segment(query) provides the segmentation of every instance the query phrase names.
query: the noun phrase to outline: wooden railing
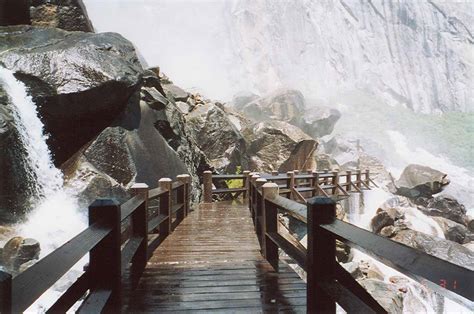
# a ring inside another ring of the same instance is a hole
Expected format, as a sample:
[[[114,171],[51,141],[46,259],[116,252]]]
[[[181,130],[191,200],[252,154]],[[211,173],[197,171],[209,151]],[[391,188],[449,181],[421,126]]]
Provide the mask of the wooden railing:
[[[136,287],[150,255],[183,219],[189,211],[190,179],[189,175],[179,175],[176,183],[166,177],[159,180],[159,187],[151,190],[144,184],[137,184],[132,187],[133,197],[121,205],[110,199],[98,199],[89,206],[89,227],[60,247],[15,277],[5,272],[0,272],[0,313],[16,313],[24,311],[78,262],[84,256],[89,253],[89,263],[84,272],[58,299],[46,312],[51,313],[60,313],[65,312],[84,296],[87,295],[79,308],[79,313],[98,313],[102,311],[121,312],[122,290],[125,285],[132,288]]]
[[[427,254],[337,219],[335,212],[336,204],[334,200],[325,196],[318,196],[308,199],[305,205],[281,196],[278,184],[266,182],[265,178],[251,179],[249,195],[250,210],[254,215],[255,230],[260,241],[263,256],[277,271],[279,258],[278,249],[282,250],[307,272],[307,313],[336,313],[336,302],[348,312],[375,313],[386,313],[385,309],[336,261],[336,239],[360,250],[444,296],[470,307],[474,298],[474,276],[471,270]],[[303,247],[278,220],[278,212],[289,215],[306,224],[308,237],[307,248]],[[362,183],[358,179],[354,184]]]
[[[203,175],[203,186],[204,202],[208,203],[212,201],[212,194],[226,194],[230,195],[234,198],[242,194],[245,198],[250,188],[249,182],[262,178],[266,180],[265,182],[274,182],[278,184],[280,194],[286,195],[287,197],[299,202],[305,202],[306,198],[320,195],[324,196],[337,195],[348,196],[350,192],[360,192],[366,189],[370,189],[370,185],[376,185],[370,176],[370,172],[368,169],[364,171],[358,169],[353,171],[310,171],[300,172],[296,170],[281,174],[277,172],[273,172],[270,174],[260,174],[255,172],[245,171],[241,174],[214,174],[210,171],[205,171]],[[228,188],[224,187],[213,189],[214,183],[221,183],[220,186],[225,186],[224,180],[242,180],[242,187],[234,188]]]

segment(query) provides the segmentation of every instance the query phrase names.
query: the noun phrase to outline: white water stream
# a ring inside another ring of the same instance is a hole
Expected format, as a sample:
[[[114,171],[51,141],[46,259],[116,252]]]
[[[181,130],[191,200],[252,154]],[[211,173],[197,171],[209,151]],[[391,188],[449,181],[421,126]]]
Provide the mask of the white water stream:
[[[0,67],[0,83],[10,98],[12,116],[19,135],[19,140],[26,153],[24,163],[28,165],[28,177],[24,179],[30,181],[30,187],[33,191],[30,212],[24,221],[15,226],[15,234],[27,238],[34,238],[40,242],[41,249],[40,258],[45,256],[64,243],[72,238],[84,229],[86,225],[85,217],[79,214],[77,202],[73,192],[63,189],[63,177],[61,171],[53,165],[51,153],[46,143],[47,137],[44,133],[44,125],[40,119],[35,105],[32,99],[27,93],[25,85],[14,77],[13,72]],[[54,286],[48,290],[27,312],[38,312],[49,306],[58,298],[60,291],[64,291],[64,285],[74,279],[84,262],[80,261],[71,272],[67,274]]]

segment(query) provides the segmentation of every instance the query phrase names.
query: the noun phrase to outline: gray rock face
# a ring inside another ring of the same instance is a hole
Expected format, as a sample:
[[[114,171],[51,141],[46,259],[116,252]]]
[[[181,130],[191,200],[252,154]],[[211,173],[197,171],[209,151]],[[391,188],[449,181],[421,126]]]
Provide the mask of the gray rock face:
[[[45,124],[46,132],[51,134],[49,144],[58,165],[65,161],[113,121],[125,107],[129,98],[139,85],[142,69],[135,52],[133,45],[118,34],[110,33],[99,34],[76,32],[68,32],[53,28],[39,28],[28,26],[17,26],[13,27],[0,27],[0,63],[17,73],[17,78],[21,80],[28,86]]]
[[[257,122],[272,120],[287,122],[300,128],[311,137],[316,138],[329,134],[333,131],[335,123],[339,120],[340,114],[337,110],[324,107],[314,106],[307,108],[305,99],[303,95],[300,91],[288,89],[282,89],[276,91],[268,96],[252,100],[255,96],[251,95],[234,99],[234,105],[237,110],[244,113],[250,118]]]
[[[459,223],[464,225],[468,225],[468,219],[469,219],[466,215],[466,211],[465,207],[456,200],[448,196],[441,195],[433,198],[420,198],[416,199],[416,203],[421,206],[418,208],[424,213],[430,216],[434,216],[443,217]]]
[[[237,166],[242,166],[242,168],[247,169],[248,163],[246,159],[247,149],[247,144],[241,132],[231,120],[229,115],[222,106],[209,102],[195,107],[186,117],[187,128],[195,140],[199,147],[205,154],[210,161],[210,164],[218,171],[226,173],[235,173]]]
[[[69,31],[74,31],[93,32],[93,26],[87,15],[85,6],[81,0],[33,0],[31,4],[30,10],[31,24],[35,26],[60,28]]]
[[[403,305],[403,299],[401,295],[396,288],[392,285],[376,279],[367,278],[359,281],[359,282],[377,301],[383,307],[390,313],[402,313]]]
[[[7,242],[3,248],[2,253],[2,262],[5,267],[11,271],[18,271],[18,268],[23,264],[31,260],[38,259],[40,252],[40,245],[38,241],[34,239],[28,238],[17,237],[13,237]]]
[[[391,238],[393,240],[412,247],[426,253],[451,262],[474,271],[474,253],[460,244],[447,240],[446,240],[409,229],[405,229],[403,230],[399,230],[396,235]]]
[[[318,142],[307,135],[298,128],[288,123],[275,121],[257,123],[252,129],[251,135],[246,139],[250,142],[249,151],[251,158],[251,169],[257,169],[260,171],[270,172],[276,170],[283,172],[294,170],[316,169],[316,166],[314,157]]]
[[[395,184],[397,189],[396,193],[410,198],[425,197],[429,197],[442,191],[445,186],[451,182],[446,178],[447,175],[437,170],[421,165],[411,164],[405,168],[399,179]]]
[[[468,235],[470,233],[468,229],[463,225],[442,217],[432,217],[439,225],[443,231],[445,235],[446,239],[462,244],[463,244],[469,241]]]
[[[174,179],[177,175],[187,173],[191,175],[192,179],[194,200],[197,201],[200,195],[199,177],[209,166],[206,157],[186,132],[184,116],[177,108],[172,98],[166,98],[158,91],[162,89],[156,75],[154,79],[148,78],[145,86],[131,98],[126,109],[116,121],[70,160],[65,165],[64,171],[68,174],[69,182],[85,181],[87,183],[81,193],[81,198],[85,201],[89,202],[102,195],[111,196],[124,201],[128,196],[127,190],[135,182],[146,183],[151,188],[157,187],[158,178],[167,177]]]

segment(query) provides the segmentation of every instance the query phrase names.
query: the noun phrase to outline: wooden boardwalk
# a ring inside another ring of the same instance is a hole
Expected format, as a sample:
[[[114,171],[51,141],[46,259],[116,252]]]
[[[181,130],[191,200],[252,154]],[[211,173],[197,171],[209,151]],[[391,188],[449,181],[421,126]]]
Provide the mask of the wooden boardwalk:
[[[203,312],[259,313],[264,312],[306,312],[306,285],[296,273],[283,264],[277,273],[262,257],[247,204],[221,202],[209,204],[202,204],[184,220],[154,253],[148,263],[137,289],[133,292],[123,312],[132,313],[180,311]]]

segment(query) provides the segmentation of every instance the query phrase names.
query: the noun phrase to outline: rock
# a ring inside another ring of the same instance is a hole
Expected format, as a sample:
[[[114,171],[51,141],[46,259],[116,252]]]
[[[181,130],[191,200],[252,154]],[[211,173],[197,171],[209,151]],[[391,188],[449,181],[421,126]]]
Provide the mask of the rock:
[[[37,261],[35,260],[31,260],[29,261],[24,263],[20,265],[18,269],[18,273],[21,273],[27,269],[35,264],[36,264]]]
[[[474,251],[474,242],[468,242],[470,243],[463,244],[463,246],[472,251]]]
[[[420,197],[426,197],[430,198],[434,194],[440,193],[446,185],[451,182],[446,177],[447,175],[437,170],[425,166],[414,164],[409,164],[404,170],[399,179],[395,183],[397,189],[396,193],[413,199]]]
[[[331,157],[330,155],[322,153],[317,152],[315,156],[316,162],[316,170],[320,171],[327,170],[333,170],[340,169],[339,165],[336,160]]]
[[[248,152],[251,157],[251,164],[250,168],[257,171],[268,172],[275,170],[282,172],[293,170],[298,170],[315,169],[315,159],[314,157],[318,142],[312,139],[298,128],[285,122],[271,121],[257,123],[252,129],[249,136],[245,137],[250,143]]]
[[[443,231],[447,240],[450,240],[462,244],[466,242],[469,231],[464,225],[460,224],[448,219],[441,217],[432,217],[439,225]]]
[[[173,84],[166,84],[162,86],[166,94],[169,95],[176,101],[186,102],[188,99],[189,95],[190,94],[179,87]]]
[[[460,244],[416,231],[408,229],[399,230],[395,236],[390,239],[404,244],[426,253],[437,257],[471,270],[474,270],[474,252],[470,251],[468,248],[464,247]]]
[[[367,278],[359,281],[360,284],[376,299],[379,304],[383,307],[390,313],[402,313],[403,307],[403,298],[399,293],[397,288],[392,285],[376,279]]]
[[[432,198],[425,198],[421,197],[416,199],[416,203],[423,207],[417,207],[425,214],[430,216],[434,216],[443,217],[467,226],[469,226],[468,222],[469,220],[466,215],[466,211],[465,207],[456,200],[449,196],[442,195]]]
[[[366,260],[360,261],[359,266],[359,267],[362,273],[365,277],[370,278],[381,280],[383,281],[384,280],[384,276],[381,271],[376,265],[375,263],[371,261],[364,261]]]
[[[258,99],[259,97],[258,95],[249,92],[247,93],[243,92],[245,93],[239,93],[235,95],[234,96],[231,102],[234,107],[242,109],[243,107],[249,103]]]
[[[363,277],[363,274],[359,266],[359,263],[354,261],[350,262],[341,264],[341,266],[343,266],[345,270],[351,274],[353,278],[358,279]]]
[[[338,262],[342,263],[346,263],[351,261],[353,257],[351,253],[351,249],[349,246],[342,242],[338,240],[336,240],[336,258]]]
[[[18,270],[19,266],[31,260],[39,258],[40,250],[40,246],[39,242],[33,239],[27,238],[17,237],[13,237],[6,243],[3,249],[2,255],[2,259],[5,266],[10,269],[14,270]]]
[[[300,128],[314,139],[331,133],[335,124],[340,117],[339,111],[330,108],[312,105],[311,108],[306,108],[306,102],[304,96],[300,91],[288,89],[280,89],[264,97],[255,99],[255,95],[252,95],[234,98],[233,102],[236,109],[243,113],[256,122],[276,120],[289,123]]]
[[[149,77],[149,85],[155,87],[144,87],[131,98],[126,109],[114,123],[115,126],[108,127],[93,141],[66,163],[63,169],[67,176],[69,185],[82,181],[87,183],[81,190],[81,198],[89,201],[105,195],[125,200],[128,196],[127,189],[136,182],[145,183],[151,188],[156,187],[158,178],[167,177],[174,179],[177,175],[187,173],[191,175],[192,183],[193,201],[198,201],[200,194],[199,176],[210,167],[205,156],[187,132],[185,120],[182,114],[177,108],[173,99],[164,98],[161,93],[158,79],[155,75],[155,82]]]
[[[124,109],[130,97],[139,86],[142,69],[132,44],[117,33],[97,33],[69,32],[54,28],[42,28],[27,26],[13,26],[11,27],[0,27],[0,62],[7,68],[16,72],[16,76],[27,85],[40,112],[47,133],[51,134],[48,143],[55,158],[56,165],[60,165],[96,136],[115,119]]]
[[[380,231],[380,235],[384,236],[385,237],[391,237],[396,234],[396,228],[392,225],[388,225],[390,226],[383,227]]]
[[[228,173],[235,173],[239,165],[244,169],[249,169],[247,158],[247,144],[241,132],[229,118],[229,113],[221,106],[210,102],[195,107],[186,117],[187,130],[194,140],[210,161],[210,165],[219,172]]]
[[[299,126],[308,134],[314,138],[318,138],[329,134],[333,132],[336,122],[341,118],[341,113],[337,110],[332,108],[317,106],[311,106],[311,108],[308,108],[303,116],[303,121],[299,123]]]
[[[372,218],[371,223],[372,231],[376,233],[380,233],[381,230],[385,227],[389,226],[393,226],[394,222],[394,218],[389,215],[386,211],[382,211],[378,213]]]
[[[87,14],[85,6],[81,0],[34,0],[30,8],[31,24],[35,26],[58,28],[70,31],[74,31],[93,32],[94,30],[91,22]]]
[[[288,122],[300,120],[305,109],[305,99],[301,92],[296,90],[282,89],[275,92],[267,96],[248,103],[244,103],[235,107],[238,111],[243,112],[250,118],[256,121],[269,120],[275,120]]]

